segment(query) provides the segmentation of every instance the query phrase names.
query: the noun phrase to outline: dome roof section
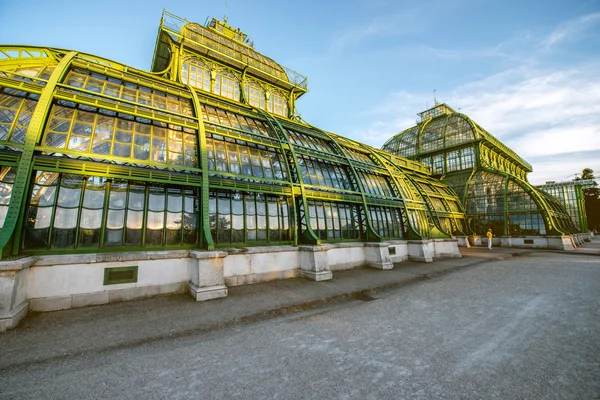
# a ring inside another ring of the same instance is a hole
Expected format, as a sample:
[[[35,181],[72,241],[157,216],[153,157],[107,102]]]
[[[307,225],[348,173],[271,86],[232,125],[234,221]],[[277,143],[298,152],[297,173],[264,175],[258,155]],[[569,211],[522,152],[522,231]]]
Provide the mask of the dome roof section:
[[[416,126],[407,129],[394,136],[383,145],[382,149],[403,157],[416,158],[431,153],[462,146],[467,143],[478,141],[484,141],[524,168],[528,171],[532,170],[532,166],[467,116],[454,110],[445,104],[439,104],[434,107],[418,114],[420,118]]]
[[[209,17],[204,26],[181,18],[164,11],[152,67],[152,71],[161,71],[168,67],[170,56],[169,41],[175,41],[193,52],[203,55],[230,65],[240,70],[247,68],[249,73],[286,89],[294,88],[304,92],[308,90],[306,77],[288,68],[261,54],[254,49],[254,43],[252,39],[239,29],[232,27],[225,22]]]

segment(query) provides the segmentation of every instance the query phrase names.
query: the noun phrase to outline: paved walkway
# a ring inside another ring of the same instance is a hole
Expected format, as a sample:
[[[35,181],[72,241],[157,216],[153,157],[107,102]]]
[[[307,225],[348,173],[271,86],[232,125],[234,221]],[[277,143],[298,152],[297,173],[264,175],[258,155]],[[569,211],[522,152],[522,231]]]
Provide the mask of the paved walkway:
[[[101,352],[111,349],[125,348],[146,342],[160,339],[186,336],[194,333],[260,321],[293,313],[310,311],[350,300],[369,300],[371,296],[379,292],[399,289],[403,286],[455,270],[509,257],[522,256],[532,252],[548,252],[548,250],[537,250],[506,248],[494,248],[491,252],[485,248],[460,248],[464,258],[443,259],[430,263],[404,262],[396,265],[394,269],[385,271],[367,268],[360,268],[344,271],[335,271],[332,281],[316,282],[300,278],[283,280],[229,288],[229,297],[205,302],[193,302],[188,295],[177,295],[134,301],[44,313],[31,313],[14,329],[0,335],[0,371],[9,368],[72,356],[84,352]],[[571,254],[600,255],[600,238],[596,238]]]

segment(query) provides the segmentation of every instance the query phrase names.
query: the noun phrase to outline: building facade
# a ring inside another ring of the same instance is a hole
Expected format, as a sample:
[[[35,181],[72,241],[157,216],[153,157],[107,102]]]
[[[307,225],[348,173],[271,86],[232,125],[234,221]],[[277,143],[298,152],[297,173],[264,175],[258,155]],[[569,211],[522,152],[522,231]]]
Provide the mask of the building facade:
[[[498,244],[569,249],[582,243],[583,233],[588,234],[587,226],[580,224],[581,219],[565,208],[566,203],[559,201],[554,194],[533,186],[527,181],[527,173],[532,171],[532,166],[467,116],[457,112],[445,104],[436,104],[434,107],[419,114],[420,119],[416,125],[401,132],[386,142],[382,148],[390,153],[418,161],[431,168],[433,176],[455,189],[465,208],[467,219],[467,229],[477,242],[491,228]],[[576,212],[586,211],[581,207]]]
[[[584,189],[597,187],[595,181],[590,179],[581,180],[557,182],[547,182],[543,185],[538,185],[537,187],[555,198],[562,204],[569,215],[573,223],[577,228],[579,232],[587,232],[590,230],[588,224],[585,205]]]
[[[189,290],[197,300],[226,296],[227,286],[302,275],[315,280],[331,279],[332,270],[365,265],[391,269],[392,263],[409,258],[430,262],[436,256],[458,256],[456,236],[468,234],[464,211],[455,191],[421,164],[316,128],[296,116],[295,101],[308,91],[307,78],[258,53],[246,34],[212,17],[202,26],[164,11],[157,39],[151,71],[143,71],[97,56],[69,50],[42,47],[0,46],[0,268],[3,272],[0,299],[0,329],[13,327],[28,309],[45,311]]]

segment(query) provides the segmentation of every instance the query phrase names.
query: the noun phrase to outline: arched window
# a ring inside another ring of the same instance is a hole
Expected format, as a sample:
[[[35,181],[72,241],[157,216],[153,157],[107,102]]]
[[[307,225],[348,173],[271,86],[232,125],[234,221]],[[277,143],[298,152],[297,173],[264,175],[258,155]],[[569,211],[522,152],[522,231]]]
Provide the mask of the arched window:
[[[181,75],[182,83],[187,84],[196,88],[206,91],[210,91],[210,71],[207,65],[198,60],[190,59],[183,63],[181,71]]]
[[[213,92],[218,95],[229,98],[233,100],[239,101],[240,95],[239,81],[237,77],[231,73],[226,71],[219,71],[216,75]]]
[[[278,92],[271,92],[269,97],[268,106],[268,111],[278,115],[287,117],[288,111],[287,101],[282,93]]]
[[[265,100],[266,102],[265,92],[263,88],[259,85],[254,82],[248,82],[244,87],[244,91],[246,100],[248,104],[261,109],[266,109]]]

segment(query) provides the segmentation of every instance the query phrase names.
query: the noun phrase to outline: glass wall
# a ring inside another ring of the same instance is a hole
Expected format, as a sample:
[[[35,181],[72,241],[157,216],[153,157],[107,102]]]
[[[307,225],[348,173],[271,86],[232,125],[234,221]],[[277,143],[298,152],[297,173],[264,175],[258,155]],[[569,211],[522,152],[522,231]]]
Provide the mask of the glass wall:
[[[403,223],[401,217],[401,209],[397,208],[382,207],[369,205],[368,207],[371,221],[373,228],[377,234],[384,238],[397,239],[402,239],[404,235],[403,228]]]
[[[211,191],[209,202],[209,217],[211,233],[216,245],[241,244],[276,243],[289,242],[293,239],[292,232],[293,226],[290,215],[290,201],[288,197],[267,194],[223,191]]]
[[[471,220],[473,230],[477,234],[483,234],[491,227],[495,235],[502,235],[504,231],[505,191],[506,180],[504,176],[483,171],[478,171],[470,181],[467,193],[466,204],[467,213]]]
[[[508,182],[507,204],[507,209],[509,220],[508,229],[511,235],[543,235],[547,232],[543,218],[539,212],[536,204],[531,197],[522,187],[512,180]]]
[[[207,147],[208,169],[219,173],[218,175],[228,174],[242,175],[246,177],[274,179],[282,181],[287,179],[287,173],[281,151],[277,149],[239,140],[235,141],[228,141],[223,138],[217,140],[214,135],[208,134],[206,141]]]
[[[75,88],[82,89],[94,93],[102,94],[109,97],[125,101],[174,113],[192,116],[192,107],[190,99],[183,98],[155,89],[135,83],[84,70],[79,68],[75,68],[69,72],[64,83]]]
[[[162,164],[164,167],[171,166],[198,168],[196,130],[176,125],[147,119],[113,111],[59,100],[53,107],[43,137],[43,145],[59,152],[86,155],[101,159],[108,155],[124,163]]]
[[[198,193],[196,188],[164,185],[85,176],[63,173],[38,171],[35,176],[35,180],[28,207],[23,247],[27,250],[62,249],[96,249],[100,247],[123,246],[148,247],[161,247],[173,245],[196,245],[198,238]]]
[[[348,173],[345,166],[339,165],[323,160],[318,160],[312,157],[299,154],[297,156],[299,166],[303,176],[304,183],[308,185],[313,185],[322,188],[348,190],[358,190],[351,186],[348,176]]]
[[[7,166],[0,166],[0,228],[3,226],[9,206],[13,188],[15,177],[15,168]]]
[[[308,204],[310,212],[310,226],[319,239],[328,241],[345,240],[356,240],[360,239],[362,222],[360,216],[360,205],[309,199]]]
[[[25,92],[0,86],[0,143],[2,141],[21,144],[25,144],[25,135],[31,119],[34,110],[40,95]]]

